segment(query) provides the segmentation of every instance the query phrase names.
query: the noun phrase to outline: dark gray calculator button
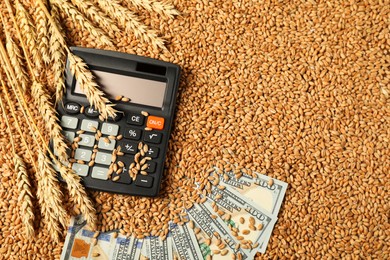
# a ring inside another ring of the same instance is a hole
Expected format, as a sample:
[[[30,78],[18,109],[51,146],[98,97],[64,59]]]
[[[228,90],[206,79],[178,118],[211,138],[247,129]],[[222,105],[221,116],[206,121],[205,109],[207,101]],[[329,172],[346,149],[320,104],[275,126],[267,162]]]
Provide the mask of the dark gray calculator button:
[[[77,103],[73,102],[67,102],[64,107],[64,108],[66,112],[66,113],[71,114],[78,114],[80,111],[81,106]]]
[[[149,188],[152,187],[153,183],[153,177],[150,176],[138,175],[136,179],[135,184],[137,186]]]
[[[113,122],[118,122],[123,116],[124,115],[120,112],[117,112],[115,117],[114,118],[110,117],[108,117],[108,121]]]
[[[78,119],[74,117],[68,116],[62,116],[61,119],[60,125],[65,128],[74,129],[76,129],[78,123]]]
[[[94,108],[95,107],[87,106],[85,109],[85,110],[84,114],[89,117],[94,118],[98,117],[99,115],[99,111]]]
[[[144,139],[142,139],[146,142],[158,144],[161,142],[162,137],[162,133],[155,132],[151,132],[147,131],[144,135]]]
[[[149,147],[149,150],[146,152],[146,156],[148,156],[152,158],[157,158],[159,153],[159,148],[155,147]]]
[[[121,147],[121,151],[128,154],[136,154],[137,150],[138,143],[137,145],[137,143],[124,140],[121,140],[118,145]]]
[[[119,175],[114,172],[111,179],[116,178],[114,177],[119,176],[119,179],[116,181],[115,182],[127,184],[129,184],[133,181],[132,180],[130,176],[127,172],[127,170],[125,174],[125,172],[123,172],[120,174]]]
[[[144,116],[139,114],[131,113],[129,113],[127,118],[127,122],[128,124],[137,125],[143,125],[144,121]]]
[[[139,140],[141,136],[141,132],[143,132],[139,129],[137,129],[129,127],[125,129],[124,136],[126,138],[134,140]]]
[[[150,161],[146,163],[148,166],[148,167],[145,171],[149,173],[154,173],[156,169],[156,162],[152,162]]]

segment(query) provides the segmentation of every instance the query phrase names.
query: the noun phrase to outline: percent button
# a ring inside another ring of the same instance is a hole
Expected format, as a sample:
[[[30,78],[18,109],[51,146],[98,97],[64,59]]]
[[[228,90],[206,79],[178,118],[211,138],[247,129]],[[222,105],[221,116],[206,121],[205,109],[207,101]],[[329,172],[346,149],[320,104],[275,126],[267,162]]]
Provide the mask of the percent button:
[[[139,140],[141,136],[141,130],[139,129],[137,129],[129,127],[125,129],[124,136],[125,138],[135,140]]]

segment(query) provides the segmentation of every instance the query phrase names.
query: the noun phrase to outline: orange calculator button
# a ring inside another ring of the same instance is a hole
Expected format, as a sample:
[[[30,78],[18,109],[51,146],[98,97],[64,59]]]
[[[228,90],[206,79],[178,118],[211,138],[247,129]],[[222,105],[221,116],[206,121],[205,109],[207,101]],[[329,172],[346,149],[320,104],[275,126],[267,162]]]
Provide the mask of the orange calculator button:
[[[147,127],[158,130],[162,130],[164,127],[164,118],[155,116],[148,116],[147,123]]]

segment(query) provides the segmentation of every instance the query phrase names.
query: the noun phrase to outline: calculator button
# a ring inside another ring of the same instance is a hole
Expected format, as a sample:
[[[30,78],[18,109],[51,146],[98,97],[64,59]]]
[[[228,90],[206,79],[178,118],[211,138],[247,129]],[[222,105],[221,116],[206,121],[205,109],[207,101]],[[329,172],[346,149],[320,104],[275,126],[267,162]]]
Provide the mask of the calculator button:
[[[141,130],[139,129],[131,128],[129,127],[125,129],[124,136],[126,138],[134,140],[139,140],[141,136]]]
[[[119,143],[120,148],[121,146],[121,151],[128,154],[136,154],[137,150],[138,143],[137,145],[137,143],[124,140],[121,140]]]
[[[98,166],[94,166],[92,170],[91,177],[96,179],[107,180],[108,178],[108,168],[100,167]]]
[[[152,187],[153,183],[153,177],[150,176],[138,175],[136,179],[135,184],[137,186],[149,188]]]
[[[123,116],[122,112],[119,112],[119,110],[116,114],[116,116],[114,118],[110,117],[108,117],[108,121],[114,122],[118,122]]]
[[[72,169],[80,176],[83,176],[84,177],[88,175],[89,166],[85,164],[81,164],[75,163],[72,165]]]
[[[80,142],[77,143],[80,145],[89,147],[93,147],[93,146],[95,142],[95,137],[93,135],[81,134],[78,136],[81,138]]]
[[[145,132],[143,140],[146,142],[153,143],[157,144],[161,142],[162,137],[162,133],[152,132],[148,132],[150,131],[146,132]]]
[[[93,118],[97,118],[99,115],[99,111],[94,108],[95,107],[87,106],[85,109],[85,110],[84,114],[89,117]]]
[[[93,151],[89,150],[79,148],[75,150],[75,153],[74,158],[77,160],[90,161],[92,153],[92,152]]]
[[[154,162],[148,161],[150,162],[145,163],[149,166],[148,167],[145,171],[149,173],[154,173],[156,169],[156,163]]]
[[[128,124],[137,125],[143,125],[144,121],[144,116],[142,115],[131,113],[129,113],[127,118],[127,122]]]
[[[126,184],[131,184],[132,180],[130,176],[127,172],[127,169],[125,174],[125,171],[124,173],[125,168],[124,166],[123,172],[120,174],[119,175],[114,172],[111,179],[115,178],[117,176],[121,177],[116,181],[115,182]]]
[[[95,159],[95,163],[100,164],[106,165],[110,165],[111,163],[112,154],[108,153],[101,152],[97,152],[96,155]]]
[[[113,150],[114,150],[116,144],[116,140],[110,140],[110,143],[106,143],[103,138],[101,138],[99,139],[98,148],[112,151]]]
[[[62,127],[72,129],[76,129],[78,123],[78,119],[74,117],[66,116],[62,116],[61,121],[61,123],[60,123]]]
[[[80,111],[81,106],[77,103],[73,102],[67,102],[64,107],[66,113],[71,114],[78,114]]]
[[[73,141],[75,137],[75,133],[73,132],[68,131],[64,131],[62,132],[64,137],[70,142],[74,142]]]
[[[118,134],[119,126],[115,124],[105,123],[103,123],[101,130],[102,134],[109,135],[117,136],[116,135]]]
[[[148,156],[152,158],[157,158],[159,153],[159,149],[156,147],[149,147],[149,149],[146,153],[146,156]]]
[[[81,130],[82,130],[90,132],[94,132],[93,128],[98,129],[98,127],[99,123],[97,121],[87,120],[89,119],[86,119],[82,120],[81,126]]]
[[[148,116],[147,123],[147,127],[158,130],[162,130],[164,127],[164,118],[155,116]]]

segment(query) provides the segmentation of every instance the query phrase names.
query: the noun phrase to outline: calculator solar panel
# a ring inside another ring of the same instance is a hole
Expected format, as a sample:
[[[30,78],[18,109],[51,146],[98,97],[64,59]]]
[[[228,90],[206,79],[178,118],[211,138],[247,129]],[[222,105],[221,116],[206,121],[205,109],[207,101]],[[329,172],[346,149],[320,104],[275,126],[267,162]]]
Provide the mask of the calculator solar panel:
[[[102,121],[97,110],[90,105],[80,86],[70,71],[68,61],[65,73],[67,90],[63,101],[59,103],[57,109],[64,135],[70,144],[70,167],[81,177],[85,186],[92,189],[110,192],[140,196],[157,196],[159,191],[164,169],[164,163],[173,119],[180,72],[180,67],[174,64],[144,57],[117,52],[76,47],[71,47],[72,52],[82,58],[87,63],[99,86],[113,103],[118,111],[117,117]]]

